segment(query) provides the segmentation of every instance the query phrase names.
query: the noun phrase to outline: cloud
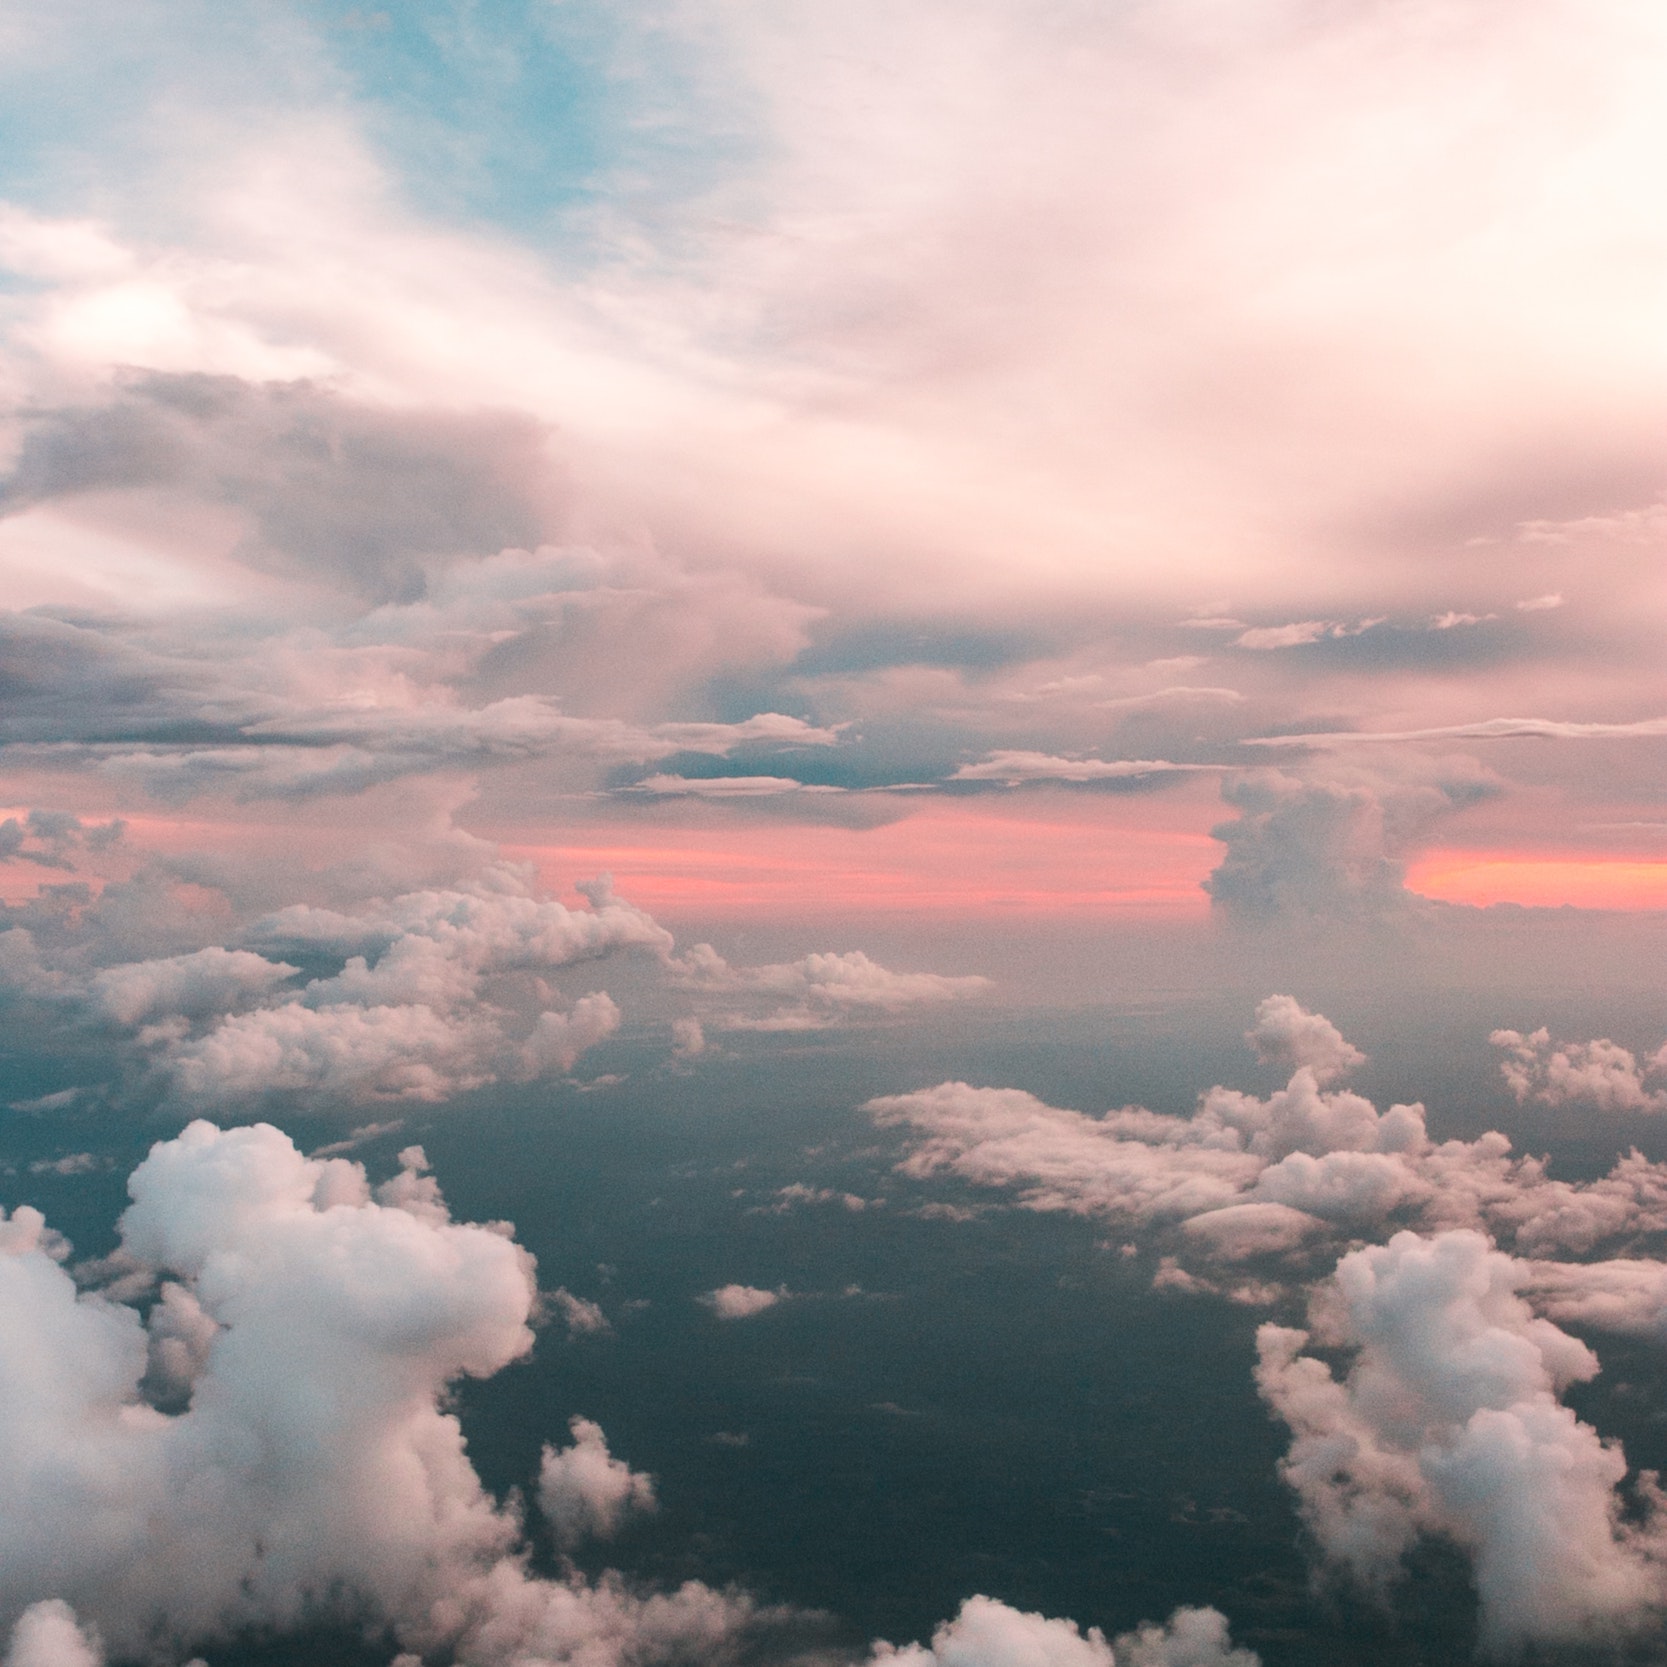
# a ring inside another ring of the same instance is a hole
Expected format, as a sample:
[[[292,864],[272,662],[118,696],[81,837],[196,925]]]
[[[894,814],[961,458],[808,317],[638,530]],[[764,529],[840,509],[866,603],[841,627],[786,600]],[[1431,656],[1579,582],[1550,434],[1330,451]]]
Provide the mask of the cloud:
[[[791,1294],[784,1287],[772,1290],[738,1284],[727,1284],[704,1294],[697,1299],[714,1313],[718,1319],[727,1321],[751,1317],[775,1306]]]
[[[1306,1011],[1290,996],[1271,995],[1257,1005],[1255,1026],[1245,1036],[1262,1062],[1291,1068],[1308,1067],[1319,1084],[1326,1084],[1346,1075],[1365,1062],[1366,1056],[1344,1038],[1334,1025],[1322,1015]]]
[[[532,1032],[521,1047],[520,1069],[530,1081],[553,1072],[566,1073],[582,1054],[618,1031],[622,1015],[615,1002],[604,992],[594,992],[579,998],[569,1013],[547,1012],[540,1014]]]
[[[537,1492],[538,1503],[559,1545],[570,1548],[587,1539],[613,1539],[630,1517],[654,1512],[659,1507],[653,1478],[612,1457],[602,1429],[595,1422],[576,1415],[568,1421],[574,1444],[558,1449],[546,1443],[542,1451]]]
[[[1005,750],[992,753],[980,763],[961,765],[948,780],[1000,782],[1013,787],[1027,782],[1054,781],[1077,783],[1141,778],[1158,774],[1208,772],[1219,766],[1182,764],[1158,760],[1105,760],[1093,758],[1068,759],[1031,751]]]
[[[1234,642],[1235,647],[1264,651],[1307,645],[1324,640],[1360,635],[1372,627],[1385,622],[1382,616],[1351,623],[1338,621],[1310,620],[1275,626],[1246,629]]]
[[[660,774],[648,777],[632,785],[627,791],[661,797],[678,796],[713,799],[770,797],[807,790],[804,784],[792,778],[772,776],[742,776],[697,778]],[[825,788],[814,791],[838,791]]]
[[[954,1619],[939,1624],[928,1646],[877,1644],[866,1667],[1041,1667],[1198,1667],[1259,1667],[1260,1659],[1253,1651],[1232,1648],[1224,1615],[1213,1609],[1178,1609],[1165,1626],[1150,1623],[1117,1638],[1114,1651],[1099,1628],[1081,1629],[1076,1623],[1020,1610],[984,1595],[965,1599]]]
[[[1589,1104],[1603,1111],[1657,1112],[1667,1109],[1667,1084],[1651,1089],[1646,1079],[1667,1074],[1667,1045],[1642,1063],[1632,1052],[1605,1038],[1582,1043],[1554,1044],[1544,1027],[1526,1035],[1510,1029],[1494,1030],[1489,1041],[1506,1052],[1500,1071],[1520,1104],[1531,1099],[1550,1105]]]
[[[1246,921],[1315,918],[1375,920],[1412,907],[1401,859],[1442,819],[1497,792],[1497,779],[1471,760],[1447,758],[1385,771],[1346,770],[1298,776],[1275,770],[1254,770],[1224,780],[1221,797],[1240,811],[1237,819],[1211,830],[1227,851],[1204,885],[1217,909]]]
[[[709,945],[701,943],[670,963],[676,984],[701,996],[716,998],[752,998],[785,1003],[760,1016],[728,1012],[720,1019],[725,1029],[793,1030],[822,1028],[864,1014],[897,1014],[913,1007],[976,998],[994,987],[984,976],[892,972],[860,951],[813,953],[793,962],[747,967],[734,967]]]
[[[73,813],[32,808],[24,818],[8,817],[0,823],[0,862],[26,861],[42,868],[73,872],[75,865],[68,853],[80,849],[99,853],[122,841],[127,825],[120,819],[89,826]]]
[[[1527,1265],[1520,1286],[1536,1310],[1555,1322],[1655,1340],[1667,1338],[1667,1263],[1616,1257],[1595,1263],[1535,1262]]]
[[[1667,1597],[1667,1502],[1646,1486],[1640,1519],[1623,1515],[1624,1456],[1559,1401],[1566,1388],[1596,1376],[1599,1362],[1583,1344],[1532,1312],[1518,1293],[1528,1271],[1474,1232],[1449,1232],[1426,1240],[1408,1232],[1344,1257],[1327,1292],[1315,1341],[1353,1352],[1342,1381],[1320,1360],[1304,1353],[1310,1334],[1271,1324],[1260,1329],[1258,1386],[1294,1436],[1281,1468],[1325,1557],[1366,1585],[1381,1588],[1394,1579],[1415,1539],[1429,1533],[1449,1538],[1471,1554],[1484,1648],[1511,1654],[1530,1644],[1583,1640],[1651,1622]]]
[[[114,1024],[130,1028],[169,1016],[197,1019],[231,1009],[266,994],[297,975],[299,968],[249,952],[212,946],[190,954],[109,967],[94,974],[87,989],[91,1007]]]
[[[11,1642],[5,1658],[5,1667],[103,1667],[104,1655],[97,1632],[81,1627],[69,1605],[58,1599],[47,1599],[31,1605],[19,1617],[12,1631]]]
[[[564,1287],[558,1287],[549,1295],[567,1327],[570,1336],[603,1336],[612,1334],[613,1327],[598,1304],[575,1295]]]
[[[1297,746],[1344,746],[1356,743],[1404,743],[1430,741],[1508,739],[1617,739],[1658,737],[1667,733],[1667,716],[1626,722],[1582,722],[1533,718],[1499,718],[1420,729],[1392,731],[1339,731],[1244,738],[1242,745],[1272,747]]]
[[[133,1202],[119,1226],[124,1267],[170,1278],[148,1319],[114,1296],[76,1290],[37,1214],[22,1209],[0,1228],[0,1297],[8,1338],[0,1469],[13,1508],[0,1523],[0,1618],[17,1621],[12,1658],[40,1667],[73,1667],[97,1656],[76,1623],[96,1628],[119,1658],[210,1642],[243,1627],[287,1628],[322,1615],[389,1626],[408,1651],[448,1653],[475,1667],[584,1658],[606,1665],[714,1652],[762,1617],[748,1599],[692,1584],[655,1596],[630,1593],[617,1578],[542,1580],[529,1574],[516,1516],[493,1503],[470,1466],[448,1389],[461,1376],[486,1376],[527,1353],[535,1294],[531,1260],[504,1230],[455,1223],[415,1168],[373,1197],[359,1164],[306,1158],[267,1124],[225,1131],[200,1122],[155,1147],[129,1180]],[[577,1422],[575,1445],[545,1464],[551,1512],[602,1528],[648,1500],[646,1480],[617,1473],[595,1426]]]
[[[1315,1256],[1413,1224],[1427,1231],[1479,1227],[1528,1255],[1589,1254],[1602,1245],[1625,1245],[1667,1229],[1667,1167],[1632,1153],[1593,1181],[1551,1179],[1541,1159],[1512,1156],[1510,1139],[1493,1130],[1472,1141],[1431,1141],[1420,1104],[1377,1108],[1358,1093],[1322,1089],[1313,1065],[1300,1064],[1284,1088],[1264,1098],[1219,1085],[1202,1094],[1193,1117],[1176,1117],[1130,1106],[1096,1117],[1050,1106],[1022,1090],[947,1082],[930,1089],[872,1100],[864,1108],[879,1125],[906,1130],[908,1144],[897,1170],[919,1180],[947,1174],[976,1187],[1008,1191],[1026,1209],[1079,1215],[1151,1232],[1185,1264],[1176,1272],[1198,1287],[1198,1270],[1271,1257],[1283,1263],[1277,1280],[1256,1285],[1265,1301]],[[1361,1057],[1323,1017],[1270,997],[1249,1040],[1311,1053],[1332,1071],[1350,1068]]]

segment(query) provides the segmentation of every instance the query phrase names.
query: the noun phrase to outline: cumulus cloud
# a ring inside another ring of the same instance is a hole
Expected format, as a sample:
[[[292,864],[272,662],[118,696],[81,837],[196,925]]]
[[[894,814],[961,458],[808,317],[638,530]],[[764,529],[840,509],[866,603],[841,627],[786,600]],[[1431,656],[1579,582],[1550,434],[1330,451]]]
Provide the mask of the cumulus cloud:
[[[700,1296],[697,1300],[710,1309],[718,1319],[728,1321],[749,1318],[777,1305],[791,1294],[783,1287],[772,1290],[733,1283],[719,1287]]]
[[[5,1667],[103,1667],[104,1655],[97,1632],[81,1626],[69,1605],[58,1599],[47,1599],[31,1605],[17,1619],[5,1659]]]
[[[1587,1104],[1606,1111],[1657,1112],[1667,1108],[1667,1083],[1651,1088],[1649,1079],[1667,1076],[1667,1045],[1642,1062],[1629,1050],[1603,1037],[1584,1043],[1555,1044],[1544,1027],[1527,1034],[1503,1028],[1492,1033],[1489,1041],[1506,1052],[1500,1070],[1519,1103],[1532,1099],[1550,1105]]]
[[[1472,760],[1450,759],[1421,764],[1415,760],[1394,771],[1338,770],[1299,777],[1279,770],[1256,770],[1225,779],[1222,798],[1239,810],[1238,818],[1211,831],[1226,847],[1224,858],[1203,885],[1217,907],[1230,916],[1248,920],[1291,918],[1377,919],[1406,908],[1412,899],[1405,888],[1403,858],[1442,818],[1497,791],[1497,780]]]
[[[530,1257],[503,1231],[451,1222],[436,1192],[397,1188],[374,1197],[357,1163],[304,1158],[280,1131],[265,1125],[223,1131],[199,1122],[154,1149],[129,1180],[133,1203],[120,1223],[124,1265],[172,1276],[149,1321],[115,1297],[80,1291],[53,1255],[38,1215],[21,1210],[0,1229],[0,1299],[7,1337],[0,1464],[11,1509],[0,1526],[0,1615],[16,1622],[12,1657],[43,1667],[71,1667],[80,1625],[94,1626],[122,1658],[213,1639],[244,1625],[284,1627],[322,1613],[391,1626],[408,1650],[450,1652],[467,1664],[651,1660],[717,1651],[756,1615],[747,1599],[691,1584],[672,1594],[634,1596],[617,1579],[544,1581],[529,1575],[516,1519],[492,1502],[470,1466],[446,1390],[458,1376],[485,1376],[527,1352],[535,1294]],[[551,1499],[580,1500],[602,1526],[647,1497],[642,1479],[617,1475],[593,1426],[575,1427],[576,1447],[556,1456]]]
[[[676,983],[687,990],[711,998],[751,998],[777,1004],[764,1014],[727,1011],[717,1021],[728,1029],[791,1030],[822,1028],[862,1014],[895,1014],[917,1006],[974,998],[991,990],[992,982],[983,976],[893,972],[860,951],[813,953],[793,962],[736,968],[708,944],[699,944],[671,963]]]
[[[414,891],[349,912],[307,905],[293,905],[254,922],[243,936],[265,952],[212,946],[193,953],[102,968],[80,983],[40,979],[60,1003],[129,1030],[172,1096],[195,1107],[277,1093],[352,1103],[405,1100],[433,1102],[499,1079],[529,1080],[570,1070],[581,1054],[616,1032],[622,1015],[606,992],[592,992],[558,1011],[540,977],[563,967],[635,949],[661,960],[672,948],[671,935],[601,882],[591,887],[592,906],[579,910],[531,893],[520,873],[490,864],[465,889]],[[339,958],[339,970],[302,980],[296,963],[276,958],[281,949],[303,960]],[[543,1008],[527,1020],[504,1002],[506,995]]]
[[[604,1336],[612,1333],[613,1327],[600,1306],[595,1302],[578,1296],[563,1287],[557,1287],[550,1295],[571,1336]]]
[[[1624,1455],[1559,1401],[1564,1389],[1597,1375],[1598,1360],[1583,1344],[1533,1312],[1519,1293],[1530,1273],[1475,1232],[1457,1231],[1426,1239],[1409,1232],[1344,1257],[1316,1307],[1315,1342],[1350,1351],[1353,1359],[1342,1379],[1306,1349],[1311,1334],[1272,1324],[1260,1329],[1258,1388],[1294,1434],[1282,1470],[1325,1557],[1366,1585],[1380,1589],[1394,1580],[1415,1538],[1436,1533],[1462,1546],[1472,1557],[1484,1645],[1495,1653],[1512,1653],[1531,1643],[1574,1641],[1637,1626],[1656,1616],[1667,1595],[1667,1512],[1651,1478],[1643,1488],[1641,1514],[1629,1515],[1620,1489],[1628,1471]]]
[[[495,1082],[526,1082],[571,1072],[580,1058],[618,1032],[624,1014],[604,988],[566,996],[551,981],[566,969],[633,953],[651,981],[693,993],[703,1010],[673,1021],[674,1053],[689,1060],[706,1047],[704,1023],[737,1029],[801,1031],[979,994],[990,986],[984,978],[893,972],[857,950],[756,967],[733,965],[706,944],[680,956],[670,931],[615,892],[607,876],[577,886],[587,906],[572,906],[535,892],[527,871],[496,859],[492,846],[464,839],[448,857],[457,877],[449,884],[363,897],[365,876],[350,873],[334,906],[314,901],[265,910],[238,926],[205,914],[207,927],[232,943],[88,968],[151,926],[150,910],[167,920],[169,900],[164,873],[150,896],[141,882],[53,910],[34,905],[11,913],[36,925],[0,931],[0,986],[33,1002],[35,1017],[70,1034],[91,1025],[117,1038],[121,1098],[164,1098],[189,1111],[274,1095],[347,1107],[413,1100],[433,1104]],[[229,884],[221,893],[231,913],[239,900]]]
[[[965,1599],[955,1617],[938,1625],[928,1645],[895,1646],[884,1642],[877,1644],[866,1667],[1043,1667],[1220,1667],[1259,1667],[1260,1658],[1252,1651],[1231,1647],[1226,1618],[1214,1609],[1179,1608],[1166,1625],[1147,1623],[1109,1644],[1102,1630],[1021,1610],[983,1595]]]
[[[897,1168],[917,1180],[945,1174],[977,1187],[1008,1191],[1027,1209],[1074,1214],[1156,1232],[1181,1261],[1218,1269],[1258,1258],[1294,1257],[1298,1277],[1308,1257],[1336,1251],[1352,1238],[1385,1236],[1402,1227],[1483,1229],[1529,1255],[1588,1254],[1600,1246],[1620,1247],[1667,1228],[1667,1167],[1632,1152],[1595,1180],[1574,1182],[1552,1178],[1539,1158],[1513,1155],[1509,1138],[1493,1130],[1472,1141],[1431,1141],[1422,1105],[1396,1104],[1380,1110],[1359,1093],[1322,1087],[1315,1070],[1338,1075],[1364,1058],[1327,1020],[1283,996],[1262,1003],[1249,1041],[1272,1056],[1303,1057],[1285,1086],[1264,1098],[1219,1084],[1202,1094],[1191,1118],[1127,1107],[1097,1116],[1050,1106],[1025,1091],[948,1082],[926,1090],[871,1100],[865,1108],[877,1124],[906,1130],[909,1145]],[[1168,1283],[1200,1288],[1200,1275],[1178,1264]],[[1275,1296],[1281,1285],[1262,1280],[1233,1287]]]
[[[1255,1025],[1245,1036],[1262,1062],[1293,1068],[1307,1067],[1322,1086],[1338,1079],[1365,1062],[1366,1056],[1344,1038],[1339,1030],[1322,1015],[1306,1011],[1290,996],[1275,995],[1265,998],[1256,1008]]]
[[[612,1539],[632,1516],[651,1513],[658,1508],[654,1479],[611,1455],[601,1426],[576,1414],[569,1422],[573,1445],[558,1449],[548,1444],[543,1447],[537,1489],[537,1500],[559,1545],[570,1548],[588,1538]]]
[[[236,1007],[264,995],[297,974],[299,968],[246,951],[211,946],[191,954],[118,965],[98,971],[89,982],[88,997],[92,1008],[115,1025],[132,1027],[168,1017],[196,1019]]]

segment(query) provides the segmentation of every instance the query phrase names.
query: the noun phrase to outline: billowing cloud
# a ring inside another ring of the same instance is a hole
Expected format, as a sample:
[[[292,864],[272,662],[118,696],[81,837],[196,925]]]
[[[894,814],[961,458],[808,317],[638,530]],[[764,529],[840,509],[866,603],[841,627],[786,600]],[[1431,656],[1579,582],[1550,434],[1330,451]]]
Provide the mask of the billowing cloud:
[[[1254,1028],[1245,1035],[1260,1059],[1267,1063],[1295,1068],[1308,1067],[1318,1084],[1327,1084],[1346,1075],[1365,1061],[1365,1054],[1350,1044],[1325,1016],[1307,1011],[1290,996],[1272,995],[1257,1005]]]
[[[1165,1625],[1147,1623],[1110,1643],[1098,1628],[1081,1629],[1073,1622],[1019,1610],[991,1597],[977,1596],[965,1600],[954,1618],[939,1625],[928,1645],[877,1645],[866,1667],[1041,1667],[1218,1667],[1260,1667],[1256,1653],[1231,1646],[1226,1618],[1214,1609],[1179,1608]]]
[[[1627,1049],[1603,1037],[1583,1043],[1554,1044],[1548,1030],[1543,1027],[1527,1034],[1507,1029],[1493,1031],[1489,1041],[1506,1052],[1500,1071],[1519,1102],[1534,1100],[1551,1105],[1586,1104],[1607,1111],[1657,1112],[1667,1108],[1667,1044],[1642,1062]]]
[[[1264,1054],[1307,1057],[1283,1088],[1264,1098],[1218,1084],[1201,1096],[1194,1116],[1178,1117],[1129,1106],[1097,1117],[1048,1105],[1022,1090],[977,1087],[961,1082],[873,1100],[865,1108],[880,1125],[906,1129],[910,1143],[897,1168],[910,1177],[952,1176],[974,1186],[1008,1191],[1023,1208],[1085,1216],[1155,1233],[1185,1261],[1216,1269],[1258,1258],[1295,1256],[1298,1275],[1309,1257],[1335,1251],[1354,1237],[1385,1237],[1401,1227],[1480,1228],[1530,1255],[1586,1254],[1667,1230],[1667,1167],[1631,1153],[1594,1181],[1553,1180],[1541,1159],[1512,1156],[1510,1139],[1493,1130],[1472,1141],[1431,1141],[1422,1105],[1377,1106],[1349,1089],[1322,1089],[1315,1067],[1332,1078],[1364,1059],[1329,1022],[1284,996],[1262,1002],[1250,1039]],[[1257,1301],[1279,1294],[1280,1284],[1261,1281]]]
[[[1296,918],[1376,919],[1410,906],[1401,857],[1444,817],[1497,791],[1496,778],[1469,760],[1451,759],[1384,772],[1343,770],[1300,777],[1277,770],[1259,770],[1226,778],[1222,797],[1239,810],[1239,817],[1212,830],[1227,852],[1204,885],[1216,906],[1231,917],[1249,920]]]
[[[126,1264],[174,1277],[148,1331],[135,1308],[77,1290],[31,1212],[20,1211],[4,1229],[0,1290],[10,1340],[0,1458],[8,1495],[0,1611],[33,1615],[13,1647],[40,1634],[69,1639],[64,1611],[30,1609],[47,1599],[70,1605],[124,1657],[254,1624],[285,1626],[350,1593],[343,1618],[369,1613],[415,1650],[450,1648],[471,1664],[565,1659],[581,1645],[605,1661],[711,1645],[748,1621],[746,1601],[692,1586],[659,1598],[629,1597],[617,1583],[542,1582],[527,1574],[516,1523],[480,1487],[444,1395],[455,1377],[489,1374],[528,1351],[534,1295],[530,1258],[502,1231],[452,1223],[432,1190],[402,1208],[400,1188],[373,1198],[361,1167],[345,1159],[307,1160],[271,1126],[222,1131],[202,1122],[157,1147],[133,1175],[121,1233]],[[165,1381],[167,1413],[147,1406],[141,1388]]]
[[[586,1538],[611,1539],[631,1516],[654,1512],[658,1505],[653,1477],[636,1471],[611,1455],[603,1431],[595,1422],[576,1415],[569,1422],[573,1445],[558,1449],[548,1444],[543,1447],[537,1489],[537,1500],[559,1544],[570,1548]]]
[[[104,1657],[101,1642],[95,1632],[81,1626],[70,1606],[59,1599],[45,1599],[28,1607],[16,1621],[5,1660],[6,1667],[103,1667]]]
[[[1667,1512],[1657,1490],[1644,1488],[1641,1512],[1628,1514],[1620,1489],[1628,1471],[1625,1457],[1559,1400],[1564,1389],[1597,1375],[1598,1360],[1583,1344],[1531,1310],[1520,1294],[1529,1270],[1496,1250],[1480,1234],[1460,1231],[1425,1239],[1408,1232],[1343,1258],[1316,1311],[1315,1341],[1353,1354],[1343,1379],[1305,1350],[1310,1334],[1269,1324],[1260,1331],[1259,1388],[1295,1438],[1282,1470],[1325,1557],[1370,1587],[1392,1582],[1417,1536],[1439,1534],[1471,1553],[1484,1643],[1493,1653],[1512,1653],[1529,1644],[1582,1640],[1652,1623],[1667,1600]]]

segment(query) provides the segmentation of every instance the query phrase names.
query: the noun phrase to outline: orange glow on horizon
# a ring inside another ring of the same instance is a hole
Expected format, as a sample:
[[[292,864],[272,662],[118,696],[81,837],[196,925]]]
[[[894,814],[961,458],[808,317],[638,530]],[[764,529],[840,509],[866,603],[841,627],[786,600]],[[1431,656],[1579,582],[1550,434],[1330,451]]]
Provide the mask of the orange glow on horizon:
[[[1570,906],[1613,911],[1667,910],[1667,860],[1605,860],[1570,853],[1548,856],[1498,852],[1433,851],[1410,865],[1406,882],[1412,891],[1436,900],[1481,906],[1505,902],[1534,907]]]
[[[1103,808],[1052,807],[1015,813],[941,804],[929,806],[903,820],[870,830],[791,823],[668,828],[624,825],[583,830],[570,839],[533,843],[501,836],[506,856],[533,861],[545,885],[558,893],[588,874],[610,871],[623,895],[659,916],[678,917],[856,914],[994,916],[1120,915],[1199,917],[1209,908],[1200,884],[1219,858],[1219,847],[1203,830],[1175,826],[1189,810],[1171,799],[1158,816],[1142,808],[1127,821],[1109,822]]]

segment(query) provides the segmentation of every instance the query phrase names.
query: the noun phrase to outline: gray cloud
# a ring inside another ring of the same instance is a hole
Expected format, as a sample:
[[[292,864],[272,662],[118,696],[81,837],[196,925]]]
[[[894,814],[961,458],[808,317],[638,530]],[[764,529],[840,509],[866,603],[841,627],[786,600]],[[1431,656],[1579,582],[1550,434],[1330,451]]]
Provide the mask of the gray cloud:
[[[414,599],[424,593],[426,563],[537,543],[551,507],[538,485],[551,472],[539,426],[524,416],[379,409],[310,382],[252,384],[233,377],[147,373],[133,375],[108,405],[54,410],[33,416],[0,501],[12,511],[78,493],[144,490],[181,491],[243,511],[251,524],[243,555],[256,564],[289,566],[324,584],[347,586],[374,601]]]
[[[1253,921],[1311,918],[1374,920],[1402,911],[1410,904],[1401,858],[1447,815],[1494,795],[1499,780],[1473,761],[1461,758],[1409,764],[1390,770],[1341,769],[1297,775],[1269,769],[1228,777],[1221,796],[1240,811],[1237,819],[1211,830],[1227,852],[1204,885],[1215,905],[1230,916]]]

